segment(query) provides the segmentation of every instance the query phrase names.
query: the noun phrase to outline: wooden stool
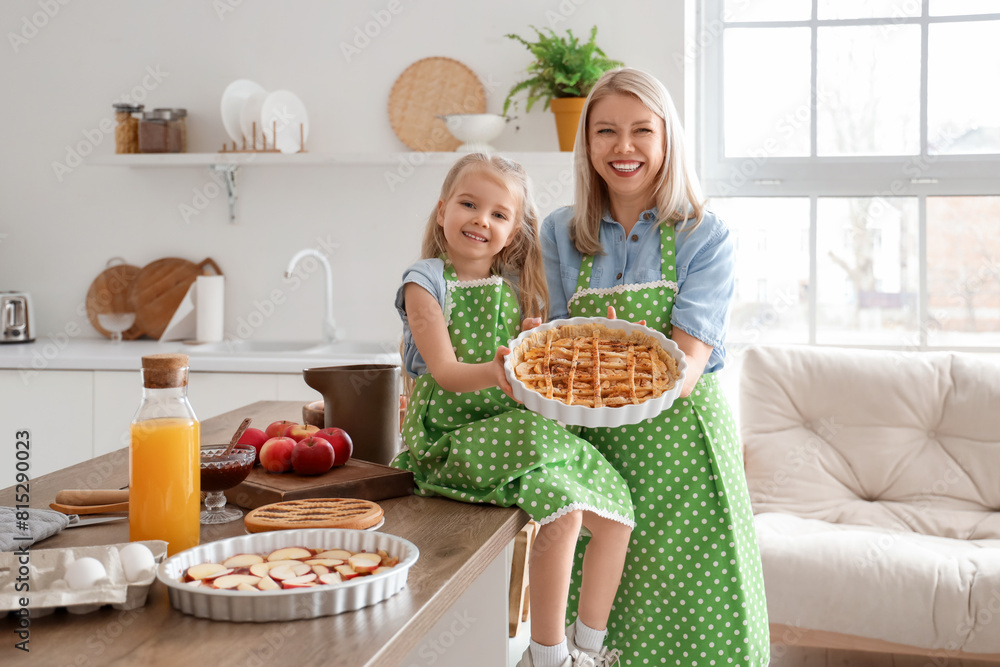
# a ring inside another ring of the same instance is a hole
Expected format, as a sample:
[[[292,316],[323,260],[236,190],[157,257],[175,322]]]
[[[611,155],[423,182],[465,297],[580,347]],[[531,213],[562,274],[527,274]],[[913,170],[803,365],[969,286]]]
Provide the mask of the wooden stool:
[[[529,521],[515,538],[509,589],[509,637],[516,637],[521,622],[527,622],[529,611],[529,595],[528,564],[533,543],[540,527],[536,521]]]

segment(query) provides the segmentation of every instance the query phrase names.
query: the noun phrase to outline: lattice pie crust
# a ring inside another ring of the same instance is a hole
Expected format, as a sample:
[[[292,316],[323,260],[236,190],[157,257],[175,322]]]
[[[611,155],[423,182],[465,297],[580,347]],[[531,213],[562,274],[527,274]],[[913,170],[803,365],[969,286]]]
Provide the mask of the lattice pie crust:
[[[330,528],[363,529],[376,525],[382,518],[384,510],[377,504],[368,500],[336,498],[317,498],[286,501],[271,504],[260,507],[247,514],[244,519],[247,529],[252,533],[276,530],[316,528]]]

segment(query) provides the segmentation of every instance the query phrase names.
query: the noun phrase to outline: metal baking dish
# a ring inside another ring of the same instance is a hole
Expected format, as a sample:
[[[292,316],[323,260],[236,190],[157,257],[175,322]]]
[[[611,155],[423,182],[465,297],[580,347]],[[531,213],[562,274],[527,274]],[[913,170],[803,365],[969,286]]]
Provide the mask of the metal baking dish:
[[[268,532],[230,538],[192,548],[175,555],[160,565],[156,577],[168,587],[171,606],[184,613],[211,620],[241,622],[267,622],[314,618],[356,610],[385,600],[398,592],[405,586],[409,570],[419,557],[419,549],[409,541],[389,534],[342,529],[304,529]],[[265,554],[278,548],[298,546],[316,549],[344,549],[352,552],[384,550],[401,560],[391,571],[355,578],[334,586],[256,592],[195,588],[179,580],[188,567],[205,562],[220,562],[238,553]]]
[[[679,396],[686,376],[687,364],[684,354],[675,343],[660,332],[639,324],[616,319],[575,317],[567,319],[555,320],[524,332],[507,345],[513,351],[528,337],[535,333],[567,325],[579,325],[597,323],[612,329],[628,331],[640,331],[656,340],[676,361],[680,376],[673,388],[661,395],[638,404],[610,407],[590,407],[579,405],[568,405],[558,400],[547,398],[541,394],[526,387],[515,375],[512,367],[513,353],[507,355],[504,364],[505,375],[511,385],[515,399],[523,402],[526,408],[543,416],[562,423],[587,427],[617,427],[627,424],[635,424],[654,417],[671,406]]]

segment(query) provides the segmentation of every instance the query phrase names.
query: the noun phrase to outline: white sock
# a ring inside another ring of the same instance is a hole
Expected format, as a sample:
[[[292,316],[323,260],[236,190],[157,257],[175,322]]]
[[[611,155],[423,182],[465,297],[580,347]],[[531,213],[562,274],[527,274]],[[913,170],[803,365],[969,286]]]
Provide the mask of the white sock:
[[[578,616],[576,623],[576,627],[574,640],[578,646],[589,651],[599,651],[604,645],[607,634],[607,630],[597,630],[589,627],[582,622]]]
[[[534,667],[560,667],[565,660],[569,657],[569,651],[565,638],[561,643],[553,646],[545,646],[531,640],[529,646]]]

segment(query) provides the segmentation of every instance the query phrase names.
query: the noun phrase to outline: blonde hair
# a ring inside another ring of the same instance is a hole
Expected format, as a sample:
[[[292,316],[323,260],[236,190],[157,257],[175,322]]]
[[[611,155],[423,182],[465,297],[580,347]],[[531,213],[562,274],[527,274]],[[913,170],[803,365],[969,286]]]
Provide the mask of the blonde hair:
[[[588,127],[590,110],[598,100],[614,95],[629,95],[635,97],[651,111],[664,120],[664,161],[657,176],[654,200],[660,218],[657,224],[669,224],[678,229],[678,223],[691,231],[703,220],[705,204],[697,177],[686,158],[681,124],[669,93],[660,81],[646,72],[631,68],[620,68],[605,73],[592,89],[585,102],[577,132],[574,154],[574,166],[576,185],[574,217],[571,226],[571,236],[577,249],[585,255],[604,254],[599,235],[601,219],[610,202],[607,185],[594,169],[589,156]]]
[[[448,172],[441,189],[440,200],[445,201],[450,198],[461,176],[472,169],[497,178],[520,200],[520,208],[515,214],[514,240],[493,258],[492,272],[516,284],[522,317],[541,317],[543,321],[547,319],[548,293],[539,237],[539,215],[531,191],[530,179],[520,164],[501,156],[478,153],[469,153],[458,160]],[[443,228],[437,223],[438,209],[436,205],[429,218],[422,243],[422,258],[434,258],[448,251]]]

